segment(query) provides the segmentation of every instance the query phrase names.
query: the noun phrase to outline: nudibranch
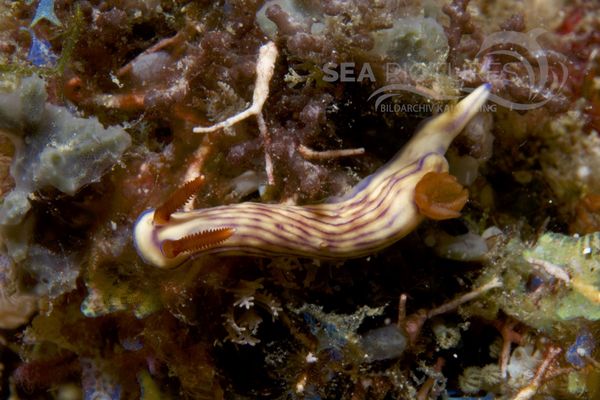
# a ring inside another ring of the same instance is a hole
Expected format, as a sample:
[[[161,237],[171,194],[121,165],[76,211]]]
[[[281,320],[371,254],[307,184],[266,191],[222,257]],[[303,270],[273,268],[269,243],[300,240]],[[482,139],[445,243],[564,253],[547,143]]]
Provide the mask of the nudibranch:
[[[150,208],[140,215],[134,227],[134,243],[139,254],[146,263],[162,268],[172,268],[199,254],[274,256],[288,255],[321,259],[347,259],[369,255],[394,243],[412,231],[425,217],[415,199],[415,190],[422,178],[433,179],[431,173],[448,175],[448,163],[444,156],[451,142],[486,102],[490,87],[483,84],[449,110],[427,122],[391,160],[377,171],[360,182],[344,196],[319,204],[305,206],[248,202],[183,212],[175,212],[194,192],[201,183],[202,177],[186,184],[177,195],[156,210]],[[450,179],[450,191],[456,194],[450,201],[449,211],[442,205],[434,204],[431,217],[449,215],[455,218],[467,199],[454,180]],[[427,187],[435,186],[435,180],[425,183]],[[440,179],[440,185],[444,185],[445,179]]]

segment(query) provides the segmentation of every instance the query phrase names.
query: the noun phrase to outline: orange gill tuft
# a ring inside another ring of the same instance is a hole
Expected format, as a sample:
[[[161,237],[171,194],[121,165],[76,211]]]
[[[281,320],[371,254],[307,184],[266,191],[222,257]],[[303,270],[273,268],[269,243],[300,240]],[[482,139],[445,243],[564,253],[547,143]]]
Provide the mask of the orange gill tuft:
[[[460,212],[468,200],[468,190],[461,185],[454,176],[446,172],[429,172],[418,182],[415,188],[415,202],[421,214],[433,220],[442,220],[460,217]]]

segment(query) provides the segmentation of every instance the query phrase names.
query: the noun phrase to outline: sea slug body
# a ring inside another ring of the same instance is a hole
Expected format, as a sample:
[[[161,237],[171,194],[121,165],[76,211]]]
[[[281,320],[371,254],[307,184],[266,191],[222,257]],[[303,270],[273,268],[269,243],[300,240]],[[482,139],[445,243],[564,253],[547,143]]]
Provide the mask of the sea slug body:
[[[324,259],[346,259],[369,255],[392,244],[412,231],[424,218],[415,201],[415,187],[427,173],[447,173],[449,167],[444,155],[452,141],[487,100],[490,86],[484,84],[461,101],[454,108],[428,121],[395,157],[373,174],[364,179],[342,198],[315,205],[304,206],[247,202],[185,212],[171,212],[155,217],[156,210],[150,209],[140,215],[134,227],[134,242],[138,252],[145,262],[161,268],[171,268],[181,264],[196,254],[275,256],[286,255]]]

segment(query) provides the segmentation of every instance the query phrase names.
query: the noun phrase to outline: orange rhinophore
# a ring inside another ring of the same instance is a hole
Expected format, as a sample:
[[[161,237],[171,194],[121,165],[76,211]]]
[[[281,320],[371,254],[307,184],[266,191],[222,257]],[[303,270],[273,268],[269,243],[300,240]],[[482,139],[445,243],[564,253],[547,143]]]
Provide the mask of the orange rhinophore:
[[[205,181],[204,175],[201,175],[196,178],[186,183],[178,189],[159,207],[155,210],[153,221],[155,224],[162,225],[166,224],[170,219],[171,214],[186,203],[195,193]]]
[[[429,218],[436,220],[442,220],[460,217],[460,211],[464,206],[468,200],[468,190],[461,185],[454,176],[446,172],[429,172],[422,177],[415,187],[415,202],[421,214]]]
[[[167,258],[174,258],[184,252],[206,249],[221,243],[233,235],[235,229],[229,228],[220,228],[218,229],[199,232],[182,238],[177,240],[165,240],[162,244],[162,251]]]

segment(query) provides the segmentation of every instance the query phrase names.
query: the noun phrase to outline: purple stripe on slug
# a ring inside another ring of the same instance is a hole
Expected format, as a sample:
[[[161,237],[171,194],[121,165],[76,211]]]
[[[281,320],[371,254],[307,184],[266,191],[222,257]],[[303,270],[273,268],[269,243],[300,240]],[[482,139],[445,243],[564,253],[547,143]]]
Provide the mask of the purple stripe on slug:
[[[364,212],[364,214],[370,216],[362,224],[355,223],[362,215],[349,219],[335,222],[329,218],[326,220],[307,217],[304,213],[295,213],[300,219],[294,218],[288,214],[289,209],[281,211],[276,207],[254,203],[251,214],[246,210],[239,210],[241,215],[232,215],[231,207],[227,210],[229,215],[224,215],[223,210],[213,210],[216,215],[215,224],[225,226],[237,227],[244,226],[255,230],[259,225],[266,226],[264,230],[268,232],[272,231],[268,224],[285,226],[280,220],[286,220],[293,229],[283,229],[287,235],[303,243],[303,234],[307,236],[316,235],[312,232],[319,232],[324,238],[330,236],[328,240],[330,244],[352,241],[371,234],[370,230],[358,232],[386,214],[389,209],[381,206],[391,191],[395,196],[400,194],[402,190],[394,190],[396,184],[402,179],[397,177],[391,181],[395,183],[386,185],[384,196],[377,197],[377,206]],[[338,230],[345,227],[349,228],[340,235],[355,232],[350,238],[336,239],[331,230]],[[388,227],[392,224],[397,216],[389,217]],[[245,221],[252,221],[258,224],[239,223],[240,220]],[[307,224],[304,220],[314,221],[314,224]],[[372,215],[378,208],[382,208],[377,214]],[[210,216],[203,215],[208,221]],[[272,214],[278,214],[278,219]],[[367,206],[363,203],[362,207]]]
[[[422,170],[425,159],[432,155],[438,153],[433,152],[429,152],[416,161],[417,165],[416,168],[400,176],[391,178],[387,184],[384,192],[376,198],[366,202],[361,198],[343,205],[340,212],[346,209],[353,208],[361,209],[376,202],[378,208],[397,182]],[[307,220],[318,223],[323,221],[323,217],[312,217],[306,214],[317,207],[326,206],[330,204],[303,207],[301,206],[294,206],[286,207],[283,212],[279,208],[272,205],[261,203],[238,203],[243,204],[247,207],[250,205],[256,209],[261,209],[270,214],[276,214],[287,218],[287,213],[298,215]],[[214,212],[217,218],[222,217],[223,211],[230,211],[237,206],[236,204],[229,206],[221,206],[197,211],[190,215],[190,219],[199,214],[206,218],[210,218]],[[338,223],[329,222],[328,225],[335,226],[343,225],[346,222]],[[364,214],[361,214],[354,217],[351,221],[361,218]],[[341,203],[330,203],[332,204],[342,205]],[[366,213],[372,212],[369,209]],[[307,209],[303,212],[299,210]],[[355,215],[356,211],[351,213]]]
[[[302,212],[301,206],[280,208],[282,206],[276,206],[259,203],[251,203],[252,208],[251,212],[258,214],[268,219],[273,218],[277,215],[281,219],[292,219],[290,213],[311,222],[310,226],[326,234],[328,233],[315,227],[323,223],[335,228],[341,226],[351,223],[371,213],[382,205],[391,193],[397,194],[401,191],[394,190],[397,183],[403,179],[420,171],[423,165],[420,165],[418,169],[413,170],[410,174],[406,174],[399,177],[392,178],[387,182],[383,191],[379,196],[371,200],[362,202],[355,205],[356,210],[352,212],[353,218],[342,221],[336,222],[330,217],[311,217],[309,213],[315,213],[309,207],[307,211]],[[222,220],[225,218],[222,214],[226,211],[230,213],[234,211],[236,205],[232,205],[226,210],[222,207],[208,209],[201,214],[205,218],[210,219],[213,213],[216,220]],[[239,211],[244,214],[240,218],[247,218],[250,210],[244,209]],[[296,219],[293,220],[307,227],[307,223]],[[367,209],[365,208],[374,205],[374,207]],[[243,207],[248,207],[251,205],[247,204]],[[357,214],[359,210],[363,213]]]
[[[307,236],[314,236],[316,231],[318,236],[329,237],[329,241],[342,243],[345,241],[349,241],[371,234],[371,231],[363,232],[359,234],[354,234],[351,238],[336,239],[334,234],[329,231],[334,230],[342,230],[347,227],[341,234],[358,232],[369,225],[375,220],[379,219],[388,211],[388,207],[380,207],[381,201],[378,206],[368,211],[369,218],[360,224],[356,224],[356,218],[335,223],[328,220],[320,220],[318,224],[307,224],[300,219],[293,218],[292,216],[281,214],[281,218],[275,218],[272,214],[273,208],[264,211],[252,210],[252,217],[246,212],[243,217],[236,215],[222,215],[214,221],[215,225],[236,228],[244,227],[250,229],[257,229],[258,227],[267,232],[273,232],[272,226],[279,224],[282,226],[282,233],[297,238],[301,241]],[[289,225],[296,229],[288,229]],[[323,225],[331,229],[323,229]],[[286,224],[282,222],[285,217]],[[373,215],[378,209],[382,209]],[[255,222],[253,224],[247,222],[249,221]],[[399,194],[402,191],[399,191],[395,194]],[[244,223],[239,223],[241,219]],[[299,233],[293,230],[301,231]]]
[[[243,227],[257,233],[249,234],[236,233],[237,239],[244,238],[252,238],[263,244],[258,246],[265,246],[281,249],[281,253],[297,254],[296,250],[298,245],[314,249],[312,252],[323,255],[328,254],[333,256],[332,251],[338,250],[342,247],[350,247],[344,243],[349,242],[354,245],[353,247],[359,248],[379,242],[390,243],[396,241],[394,233],[385,238],[380,238],[358,242],[358,239],[371,236],[373,232],[372,230],[363,231],[348,238],[340,239],[335,237],[335,235],[323,235],[323,240],[327,246],[323,248],[306,240],[306,237],[311,237],[311,234],[303,235],[287,230],[284,231],[287,238],[288,242],[284,243],[276,233],[260,219],[252,218],[253,222],[260,222],[256,224],[243,223]],[[348,232],[359,232],[361,227],[366,227],[372,223],[371,219],[358,227],[355,226],[351,227]],[[389,209],[383,209],[374,216],[373,220],[381,219],[384,215],[388,213]],[[228,242],[226,241],[215,248],[228,249]],[[394,222],[395,216],[389,219],[388,225]],[[223,225],[231,226],[235,224],[224,223]],[[266,238],[271,236],[276,236],[271,240]],[[249,248],[256,245],[248,245]],[[263,232],[262,236],[259,232]],[[345,251],[340,256],[346,253]]]
[[[259,242],[254,244],[229,246],[230,242],[226,241],[216,247],[191,253],[205,254],[232,253],[239,252],[243,254],[279,255],[292,254],[300,256],[330,258],[342,258],[367,254],[374,249],[379,249],[396,241],[406,233],[407,229],[392,231],[384,237],[372,237],[375,230],[369,228],[374,222],[386,217],[387,223],[377,231],[389,231],[404,210],[392,213],[389,204],[404,191],[401,181],[421,171],[427,158],[436,152],[429,152],[417,160],[415,168],[399,176],[391,175],[376,186],[372,186],[372,178],[368,180],[368,184],[355,193],[354,197],[342,202],[303,207],[299,206],[285,206],[256,203],[216,207],[195,212],[187,218],[181,219],[181,224],[186,223],[195,218],[203,218],[210,224],[247,229],[254,233],[244,234],[240,232],[235,234],[237,243],[245,240]],[[323,238],[324,248],[305,239],[312,237]],[[381,191],[374,198],[366,200],[369,194],[366,189]],[[338,213],[350,214],[350,218],[339,218]],[[344,211],[337,212],[335,205]],[[323,212],[324,216],[317,216],[318,212]],[[350,237],[340,238],[345,235]]]

